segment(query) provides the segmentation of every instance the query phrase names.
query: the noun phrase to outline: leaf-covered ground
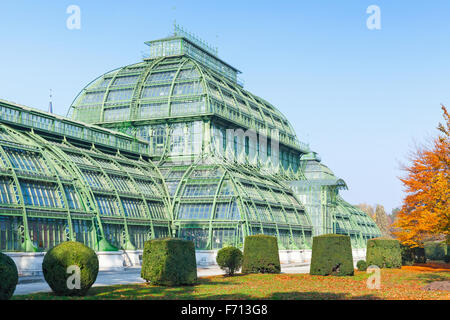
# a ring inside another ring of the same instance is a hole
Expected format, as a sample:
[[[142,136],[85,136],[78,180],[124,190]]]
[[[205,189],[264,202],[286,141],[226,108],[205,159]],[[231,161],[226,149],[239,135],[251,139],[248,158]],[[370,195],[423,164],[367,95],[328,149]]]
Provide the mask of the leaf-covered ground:
[[[261,274],[237,275],[233,277],[219,276],[200,278],[196,286],[168,287],[153,286],[146,284],[107,286],[91,288],[86,297],[78,298],[57,297],[50,293],[43,293],[12,297],[16,300],[31,299],[45,300],[52,299],[87,299],[91,300],[114,299],[266,299],[318,299],[322,300],[337,299],[389,299],[393,300],[400,299],[414,300],[437,299],[450,300],[450,291],[428,291],[420,289],[433,281],[450,280],[450,264],[435,263],[406,267],[399,269],[381,269],[381,289],[368,289],[366,283],[370,273],[355,271],[355,275],[350,277],[318,276],[312,276],[308,274]]]

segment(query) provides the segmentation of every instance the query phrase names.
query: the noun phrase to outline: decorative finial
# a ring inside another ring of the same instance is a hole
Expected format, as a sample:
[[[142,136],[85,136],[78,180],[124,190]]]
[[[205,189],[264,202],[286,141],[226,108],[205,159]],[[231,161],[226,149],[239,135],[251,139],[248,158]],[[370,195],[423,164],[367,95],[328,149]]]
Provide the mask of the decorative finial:
[[[52,98],[52,89],[50,89],[50,98],[48,111],[49,113],[53,113]]]

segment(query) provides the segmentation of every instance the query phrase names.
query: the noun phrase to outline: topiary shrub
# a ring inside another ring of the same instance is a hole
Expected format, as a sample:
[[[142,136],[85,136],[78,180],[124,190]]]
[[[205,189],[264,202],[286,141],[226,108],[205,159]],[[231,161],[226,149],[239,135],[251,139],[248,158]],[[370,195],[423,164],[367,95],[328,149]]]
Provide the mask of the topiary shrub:
[[[385,238],[374,238],[367,241],[366,261],[369,266],[374,265],[378,266],[380,268],[401,268],[402,264],[402,260],[400,244],[398,240]]]
[[[15,290],[16,286],[18,282],[18,271],[13,259],[6,255],[0,252],[0,300],[9,300],[12,296]]]
[[[244,249],[242,269],[242,273],[280,273],[281,269],[279,256],[278,245],[276,237],[267,235],[259,234],[259,235],[246,236],[244,243]]]
[[[427,242],[424,244],[425,254],[427,259],[432,260],[444,260],[445,257],[448,253],[448,247],[445,241],[434,241],[432,242]]]
[[[99,266],[98,258],[94,250],[79,242],[69,241],[60,244],[52,248],[45,254],[42,266],[43,274],[46,281],[56,295],[65,296],[84,296],[90,288],[95,282],[98,274]],[[77,271],[76,268],[79,268],[80,275],[79,284],[75,277]]]
[[[243,256],[242,252],[238,248],[232,247],[225,247],[220,249],[217,254],[216,261],[220,268],[225,271],[229,275],[234,275],[235,271],[239,270],[242,265]]]
[[[196,283],[197,279],[197,268],[195,254],[195,249],[193,241],[184,240],[175,238],[162,238],[145,242],[143,255],[143,259],[141,271],[141,277],[148,282],[157,285],[173,286],[182,285],[191,285]]]
[[[320,275],[324,276],[329,275],[345,276],[354,274],[354,269],[350,236],[345,235],[329,234],[313,237],[312,254],[310,270],[310,275]]]
[[[368,266],[367,265],[366,261],[362,260],[359,260],[357,263],[357,267],[359,271],[366,271]]]
[[[401,249],[402,266],[403,265],[411,266],[415,263],[426,263],[425,251],[424,248],[417,247],[413,248],[410,247],[405,245],[400,245]]]

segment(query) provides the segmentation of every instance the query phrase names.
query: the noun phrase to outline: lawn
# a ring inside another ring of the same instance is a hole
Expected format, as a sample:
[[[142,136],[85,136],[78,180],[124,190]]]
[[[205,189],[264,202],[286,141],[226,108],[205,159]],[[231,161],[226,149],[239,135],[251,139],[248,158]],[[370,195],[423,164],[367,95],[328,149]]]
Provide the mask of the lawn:
[[[162,287],[145,284],[127,285],[121,285],[91,288],[86,297],[78,298],[57,297],[51,293],[40,293],[13,297],[14,301],[28,299],[33,300],[74,299],[99,300],[108,299],[278,299],[318,299],[322,300],[337,299],[367,299],[371,300],[388,299],[392,300],[401,299],[415,300],[436,299],[450,300],[450,291],[429,291],[420,289],[424,286],[434,281],[450,280],[450,264],[434,263],[406,267],[399,269],[381,269],[381,289],[368,289],[366,285],[367,278],[371,275],[364,272],[356,271],[354,276],[349,277],[317,276],[312,276],[308,274],[259,274],[237,275],[233,277],[219,276],[200,278],[197,285],[180,287]]]

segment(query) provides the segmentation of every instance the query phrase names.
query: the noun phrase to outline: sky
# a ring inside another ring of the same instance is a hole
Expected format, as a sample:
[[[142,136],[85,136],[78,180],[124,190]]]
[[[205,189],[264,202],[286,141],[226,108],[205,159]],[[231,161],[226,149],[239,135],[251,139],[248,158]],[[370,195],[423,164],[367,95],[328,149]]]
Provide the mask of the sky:
[[[440,104],[450,105],[450,40],[450,1],[434,1],[430,3],[419,1],[320,1],[233,1],[180,1],[147,1],[18,0],[0,2],[0,98],[47,111],[50,87],[53,92],[53,109],[56,114],[65,115],[74,98],[84,86],[105,72],[129,64],[139,62],[148,50],[144,42],[165,37],[172,33],[174,21],[219,49],[219,57],[243,72],[241,76],[247,90],[267,100],[287,116],[301,141],[307,142],[335,174],[346,181],[349,189],[341,194],[350,203],[383,204],[388,212],[401,205],[404,193],[399,177],[404,175],[400,165],[408,163],[408,155],[415,145],[425,142],[438,134],[436,127],[442,119]],[[80,29],[68,29],[67,21],[72,15],[67,10],[72,4],[80,7]],[[374,20],[373,11],[366,12],[372,4],[379,8],[379,20]],[[379,22],[379,28],[368,28],[371,24]]]

